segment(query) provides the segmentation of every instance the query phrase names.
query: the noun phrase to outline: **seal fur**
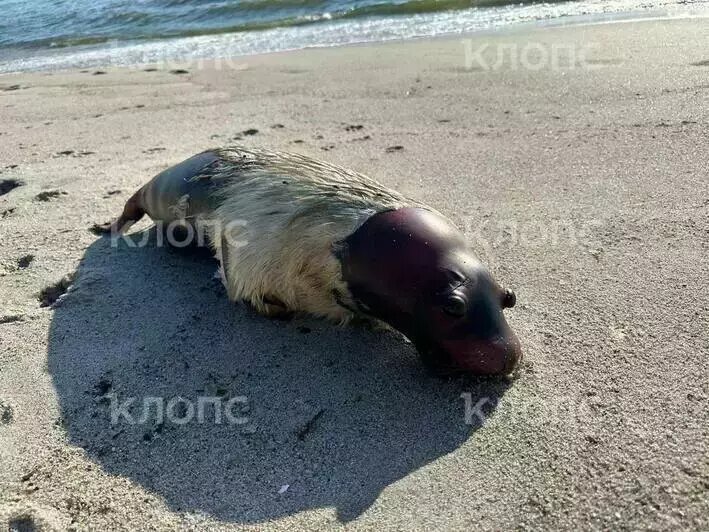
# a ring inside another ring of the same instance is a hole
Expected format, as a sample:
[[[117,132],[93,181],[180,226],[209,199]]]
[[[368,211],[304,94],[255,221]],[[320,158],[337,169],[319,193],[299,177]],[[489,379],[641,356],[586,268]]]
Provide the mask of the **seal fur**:
[[[223,179],[227,182],[218,193],[220,204],[213,214],[217,229],[230,238],[211,238],[218,258],[225,255],[223,244],[229,247],[224,267],[226,285],[230,300],[246,300],[264,314],[271,315],[287,311],[305,312],[339,322],[347,322],[353,315],[348,289],[342,279],[341,266],[332,252],[337,243],[352,233],[367,219],[378,212],[416,204],[402,195],[359,173],[300,155],[241,148],[227,148],[214,151],[220,159],[213,171],[213,179]]]
[[[188,224],[207,234],[209,242],[221,264],[220,270],[230,301],[248,301],[261,314],[275,316],[294,312],[311,314],[344,324],[357,314],[357,308],[342,277],[341,265],[334,254],[338,244],[374,214],[407,206],[430,208],[395,191],[360,173],[298,154],[233,146],[205,151],[160,174],[138,191],[128,202],[123,217],[109,227],[114,232],[123,232],[146,213],[155,221]],[[174,173],[184,167],[185,176],[177,180]]]

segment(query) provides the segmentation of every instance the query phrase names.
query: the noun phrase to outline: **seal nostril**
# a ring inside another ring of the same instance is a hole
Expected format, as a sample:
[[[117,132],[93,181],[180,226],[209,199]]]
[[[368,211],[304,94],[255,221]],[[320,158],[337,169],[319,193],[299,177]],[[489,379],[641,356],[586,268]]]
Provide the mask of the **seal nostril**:
[[[515,306],[516,302],[516,295],[513,291],[509,289],[505,289],[502,300],[502,308],[511,308]]]

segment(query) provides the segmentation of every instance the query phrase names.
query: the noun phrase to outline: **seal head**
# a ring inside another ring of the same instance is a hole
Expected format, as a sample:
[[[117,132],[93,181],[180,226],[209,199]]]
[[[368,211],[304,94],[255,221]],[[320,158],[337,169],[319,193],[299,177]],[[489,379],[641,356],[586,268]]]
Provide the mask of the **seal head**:
[[[442,216],[422,208],[406,207],[374,214],[351,235],[339,243],[337,254],[342,266],[343,277],[360,311],[383,321],[403,333],[414,343],[425,365],[438,374],[465,372],[483,375],[509,374],[522,358],[520,343],[503,316],[503,309],[514,306],[516,297],[512,291],[503,289],[474,255],[465,242],[462,234]]]

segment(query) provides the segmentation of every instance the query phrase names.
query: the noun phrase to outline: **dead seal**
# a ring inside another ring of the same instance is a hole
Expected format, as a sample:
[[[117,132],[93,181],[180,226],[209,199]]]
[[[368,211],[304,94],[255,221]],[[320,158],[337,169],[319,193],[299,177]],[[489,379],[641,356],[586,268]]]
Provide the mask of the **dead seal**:
[[[412,340],[426,366],[437,373],[509,374],[521,360],[521,346],[502,313],[516,303],[513,291],[501,287],[477,258],[459,230],[440,213],[361,174],[301,155],[229,146],[200,153],[157,175],[129,199],[120,218],[103,228],[117,236],[147,213],[155,222],[172,230],[177,228],[191,238],[205,234],[205,244],[211,246],[221,264],[222,277],[231,301],[245,300],[264,315],[275,316],[294,312],[311,314],[344,324],[356,316],[381,321]]]

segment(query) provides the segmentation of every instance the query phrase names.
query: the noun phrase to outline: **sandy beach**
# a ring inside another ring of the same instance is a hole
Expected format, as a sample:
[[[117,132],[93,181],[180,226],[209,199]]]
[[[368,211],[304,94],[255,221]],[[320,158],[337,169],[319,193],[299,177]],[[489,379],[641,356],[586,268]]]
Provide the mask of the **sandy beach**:
[[[709,522],[709,61],[706,19],[676,19],[548,28],[523,28],[474,36],[321,49],[238,58],[228,62],[3,75],[0,84],[0,525],[20,530],[308,530],[346,527],[354,530],[651,529],[707,529]],[[507,314],[525,349],[525,363],[515,380],[428,377],[411,346],[396,334],[357,327],[338,328],[317,320],[270,321],[227,301],[211,257],[147,244],[131,246],[151,224],[146,220],[133,230],[134,240],[112,244],[89,229],[118,215],[129,195],[157,172],[201,150],[234,142],[303,153],[356,169],[444,212],[463,229],[497,278],[516,291],[519,304]],[[157,409],[193,408],[204,396],[235,408],[237,419],[216,423],[216,415],[183,423],[160,416]],[[132,409],[115,420],[116,404]]]

